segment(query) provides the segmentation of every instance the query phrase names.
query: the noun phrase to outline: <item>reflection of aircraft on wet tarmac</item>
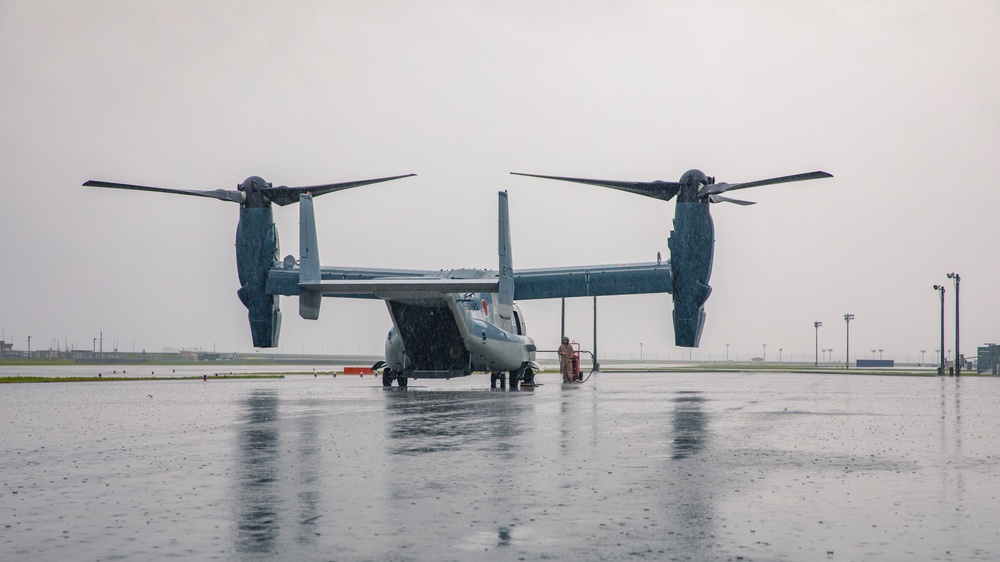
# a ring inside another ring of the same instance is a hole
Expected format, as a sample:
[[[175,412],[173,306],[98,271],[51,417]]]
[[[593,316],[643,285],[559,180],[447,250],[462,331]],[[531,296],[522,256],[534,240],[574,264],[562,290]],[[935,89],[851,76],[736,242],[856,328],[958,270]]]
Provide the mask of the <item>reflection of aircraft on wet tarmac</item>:
[[[453,378],[477,372],[490,372],[492,385],[534,381],[536,345],[527,335],[524,318],[514,300],[673,292],[675,338],[677,346],[698,347],[705,316],[703,305],[708,298],[714,239],[708,204],[718,202],[751,203],[721,197],[722,192],[756,186],[829,177],[824,171],[738,184],[717,183],[695,169],[683,175],[680,182],[624,182],[536,176],[608,187],[666,200],[678,195],[673,231],[668,241],[672,260],[637,264],[513,270],[507,192],[499,192],[499,271],[458,269],[437,271],[333,267],[320,267],[312,198],[339,190],[406,177],[400,176],[305,187],[275,187],[256,176],[248,178],[234,190],[194,191],[97,181],[86,181],[85,186],[160,192],[213,198],[240,204],[240,216],[236,236],[237,269],[241,287],[236,293],[247,308],[253,343],[256,347],[277,347],[281,318],[278,295],[298,296],[300,317],[318,320],[322,296],[384,299],[393,322],[385,343],[383,384],[405,386],[409,378]],[[300,203],[300,258],[280,257],[271,204],[285,205]]]

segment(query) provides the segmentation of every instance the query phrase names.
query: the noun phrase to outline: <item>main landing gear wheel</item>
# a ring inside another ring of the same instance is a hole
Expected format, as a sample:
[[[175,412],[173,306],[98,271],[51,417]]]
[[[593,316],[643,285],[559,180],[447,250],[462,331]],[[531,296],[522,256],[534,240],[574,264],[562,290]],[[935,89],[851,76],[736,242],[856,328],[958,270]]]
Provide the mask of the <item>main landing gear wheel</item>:
[[[498,379],[502,378],[502,375],[494,372],[490,374],[490,380],[491,384],[490,387],[494,389],[495,389],[497,385]]]
[[[512,370],[509,374],[509,378],[510,388],[513,389],[517,388],[518,382],[520,378],[518,373]]]
[[[399,388],[406,388],[407,386],[408,379],[402,375],[398,375],[397,378],[397,384]]]
[[[393,372],[390,368],[386,367],[383,371],[382,377],[382,381],[383,387],[390,387],[392,382],[396,378]]]
[[[524,369],[523,378],[523,383],[528,386],[534,386],[534,374],[533,370],[529,367]]]

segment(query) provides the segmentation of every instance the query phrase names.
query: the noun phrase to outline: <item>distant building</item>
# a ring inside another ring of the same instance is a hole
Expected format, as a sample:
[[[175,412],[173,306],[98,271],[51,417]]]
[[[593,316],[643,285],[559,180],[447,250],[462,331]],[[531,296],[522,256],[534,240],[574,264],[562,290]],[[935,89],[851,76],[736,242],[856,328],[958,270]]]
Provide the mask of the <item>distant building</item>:
[[[986,373],[996,375],[1000,374],[1000,345],[989,343],[984,346],[977,349],[978,353],[977,369],[977,373],[981,374]]]
[[[0,340],[0,356],[6,355],[12,352],[13,344]]]

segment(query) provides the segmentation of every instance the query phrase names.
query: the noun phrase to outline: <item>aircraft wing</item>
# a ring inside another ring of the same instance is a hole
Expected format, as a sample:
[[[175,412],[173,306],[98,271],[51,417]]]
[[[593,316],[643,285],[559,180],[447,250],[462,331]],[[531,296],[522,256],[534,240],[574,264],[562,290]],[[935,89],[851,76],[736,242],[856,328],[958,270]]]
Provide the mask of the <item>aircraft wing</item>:
[[[498,278],[476,279],[423,278],[394,279],[389,277],[380,279],[356,280],[336,280],[317,283],[299,283],[299,290],[323,295],[338,296],[369,294],[384,299],[429,298],[454,293],[494,293],[499,291],[499,282]]]
[[[669,261],[659,262],[514,270],[514,300],[524,300],[572,297],[659,293],[672,293],[672,282]],[[386,294],[419,293],[429,297],[434,293],[463,292],[496,292],[497,279],[452,279],[428,278],[437,271],[338,267],[322,267],[321,282],[309,288],[329,297],[384,299]],[[300,294],[298,267],[275,266],[269,271],[266,292],[270,294],[296,296]],[[447,287],[441,282],[457,284]],[[407,286],[412,281],[418,282]]]
[[[652,262],[646,263],[514,270],[514,300],[522,300],[573,297],[656,293],[672,293],[672,280],[669,262]]]

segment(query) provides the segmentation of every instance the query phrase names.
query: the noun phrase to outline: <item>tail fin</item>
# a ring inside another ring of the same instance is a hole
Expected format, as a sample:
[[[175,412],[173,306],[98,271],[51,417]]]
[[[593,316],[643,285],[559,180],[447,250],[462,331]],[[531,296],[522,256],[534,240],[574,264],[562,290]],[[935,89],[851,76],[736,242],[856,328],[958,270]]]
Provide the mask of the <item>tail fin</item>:
[[[496,312],[502,319],[510,321],[512,318],[514,286],[509,218],[508,195],[506,191],[501,191],[499,195],[498,246],[499,264],[499,293],[496,305]]]
[[[300,210],[300,259],[299,284],[315,284],[321,281],[317,236],[312,195],[305,192],[299,196]],[[322,297],[320,293],[306,291],[300,288],[299,299],[299,314],[304,319],[314,320],[318,319]]]

